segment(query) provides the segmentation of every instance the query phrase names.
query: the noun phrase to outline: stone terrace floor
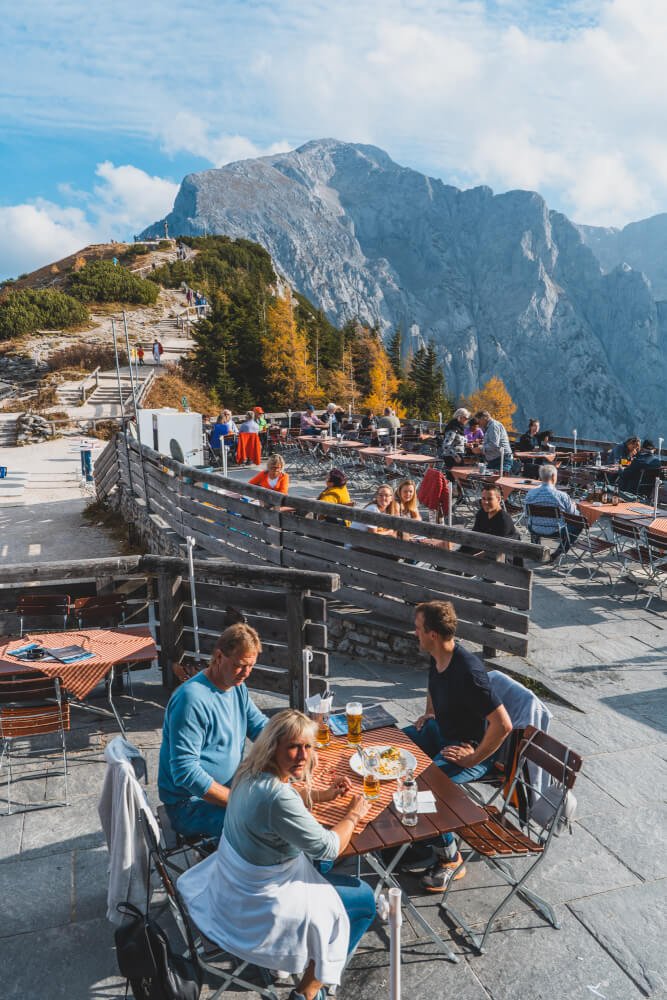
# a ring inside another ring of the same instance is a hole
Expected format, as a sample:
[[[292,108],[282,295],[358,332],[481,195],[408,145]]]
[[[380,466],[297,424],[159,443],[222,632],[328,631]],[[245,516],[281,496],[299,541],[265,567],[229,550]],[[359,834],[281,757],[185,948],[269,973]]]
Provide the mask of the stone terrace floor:
[[[559,837],[532,885],[556,905],[562,928],[556,931],[520,900],[513,903],[489,938],[486,955],[478,956],[440,916],[436,898],[420,895],[416,879],[404,882],[426,919],[447,937],[461,961],[453,966],[420,938],[407,919],[403,925],[403,996],[419,1000],[534,1000],[667,998],[667,963],[664,943],[667,855],[665,848],[667,767],[665,668],[667,664],[666,605],[656,599],[648,613],[628,589],[622,601],[610,600],[607,588],[571,579],[567,586],[546,566],[536,569],[529,658],[499,657],[497,666],[538,679],[574,708],[554,700],[551,733],[584,756],[584,768],[576,786],[578,813],[573,834]],[[39,996],[49,1000],[114,1000],[126,994],[115,963],[112,930],[105,918],[107,853],[96,810],[105,768],[102,749],[116,730],[87,714],[75,711],[70,753],[71,807],[0,817],[0,997],[5,1000]],[[413,720],[422,709],[427,668],[417,660],[400,668],[333,658],[332,681],[340,705],[353,693],[368,701],[385,700],[402,725]],[[145,752],[149,770],[149,798],[155,804],[158,749],[165,696],[157,675],[136,674],[136,715],[128,698],[121,699],[130,739]],[[388,935],[379,920],[363,941],[339,989],[340,1000],[388,997]],[[471,923],[479,923],[498,897],[499,886],[482,863],[475,863],[456,888],[456,905]],[[31,802],[58,794],[61,779],[48,776],[23,782],[23,795]],[[256,701],[267,710],[283,707],[281,699],[257,694]]]

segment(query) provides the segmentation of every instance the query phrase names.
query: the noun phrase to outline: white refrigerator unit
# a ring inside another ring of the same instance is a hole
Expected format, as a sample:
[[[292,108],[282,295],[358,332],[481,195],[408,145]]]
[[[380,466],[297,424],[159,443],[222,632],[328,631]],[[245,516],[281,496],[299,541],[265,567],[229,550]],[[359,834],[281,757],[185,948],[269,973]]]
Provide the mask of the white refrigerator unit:
[[[172,408],[161,409],[140,409],[138,413],[139,431],[142,443],[167,456],[187,465],[204,466],[202,415],[198,413],[182,412]]]

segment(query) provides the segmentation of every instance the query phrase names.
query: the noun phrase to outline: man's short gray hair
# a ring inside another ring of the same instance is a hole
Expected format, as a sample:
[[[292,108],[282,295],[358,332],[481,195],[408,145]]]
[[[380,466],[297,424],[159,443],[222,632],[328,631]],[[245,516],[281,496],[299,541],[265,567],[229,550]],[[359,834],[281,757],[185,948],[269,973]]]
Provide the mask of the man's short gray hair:
[[[539,469],[539,477],[542,482],[556,481],[557,477],[557,468],[552,464],[542,464]]]
[[[474,415],[478,419],[483,419],[492,420],[491,415],[489,411],[479,411]]]

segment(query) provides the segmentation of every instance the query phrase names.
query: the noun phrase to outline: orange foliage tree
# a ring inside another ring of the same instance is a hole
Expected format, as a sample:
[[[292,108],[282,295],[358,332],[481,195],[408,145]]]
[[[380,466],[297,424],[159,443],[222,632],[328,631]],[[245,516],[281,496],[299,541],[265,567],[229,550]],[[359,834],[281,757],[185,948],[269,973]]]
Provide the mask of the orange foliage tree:
[[[262,358],[265,369],[265,379],[269,404],[283,408],[300,406],[306,400],[315,395],[315,376],[309,360],[306,335],[295,321],[291,298],[275,298],[267,310],[267,331],[262,344]]]
[[[501,422],[509,432],[514,429],[512,417],[517,408],[503,382],[499,377],[493,376],[483,387],[475,391],[460,403],[473,413],[485,410],[491,414],[492,418]]]

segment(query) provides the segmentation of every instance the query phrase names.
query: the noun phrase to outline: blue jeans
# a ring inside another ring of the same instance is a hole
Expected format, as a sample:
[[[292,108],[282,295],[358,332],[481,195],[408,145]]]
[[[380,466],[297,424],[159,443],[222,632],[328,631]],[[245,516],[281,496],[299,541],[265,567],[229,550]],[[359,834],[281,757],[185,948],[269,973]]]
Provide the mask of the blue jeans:
[[[582,526],[562,525],[550,533],[543,534],[530,530],[531,543],[540,544],[544,538],[558,538],[563,553],[567,552],[582,530]]]
[[[416,745],[420,747],[449,778],[456,784],[462,784],[484,777],[492,768],[499,751],[495,751],[490,757],[475,766],[465,768],[443,757],[441,751],[447,747],[456,744],[443,738],[436,719],[430,719],[424,725],[421,730],[417,730],[415,726],[408,726],[403,730]],[[454,837],[452,833],[441,834],[444,845],[449,845],[453,843]]]
[[[503,462],[503,475],[516,475],[521,468],[521,464],[518,460],[505,456]],[[500,471],[500,456],[497,458],[486,462],[488,471]]]
[[[323,873],[323,877],[333,886],[340,897],[349,919],[350,927],[348,954],[355,948],[375,918],[376,908],[375,900],[373,891],[368,884],[357,878],[333,872]]]
[[[165,804],[167,814],[174,830],[183,835],[188,836],[200,834],[218,839],[221,835],[224,823],[225,809],[195,796],[176,804]]]

